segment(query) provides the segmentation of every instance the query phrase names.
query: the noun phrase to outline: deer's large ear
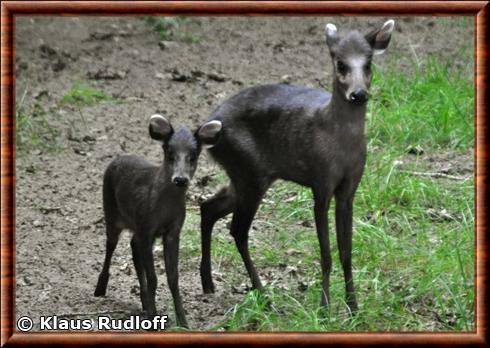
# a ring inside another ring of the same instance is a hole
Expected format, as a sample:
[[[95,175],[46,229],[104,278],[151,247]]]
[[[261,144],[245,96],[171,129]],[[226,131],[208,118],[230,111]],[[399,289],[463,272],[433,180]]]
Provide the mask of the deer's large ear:
[[[202,125],[196,132],[196,137],[200,143],[202,147],[207,148],[213,147],[218,142],[220,134],[222,127],[222,123],[217,120],[212,120]]]
[[[325,30],[326,42],[329,48],[332,49],[333,46],[338,42],[339,38],[337,33],[337,29],[335,25],[330,23],[329,23],[325,26]]]
[[[149,133],[152,139],[160,141],[168,141],[173,132],[173,129],[169,121],[163,116],[158,114],[155,114],[150,117],[149,124]]]
[[[389,44],[394,27],[395,21],[390,19],[391,20],[386,21],[380,29],[377,29],[365,35],[365,38],[371,46],[373,50],[373,54],[377,55],[384,53]]]

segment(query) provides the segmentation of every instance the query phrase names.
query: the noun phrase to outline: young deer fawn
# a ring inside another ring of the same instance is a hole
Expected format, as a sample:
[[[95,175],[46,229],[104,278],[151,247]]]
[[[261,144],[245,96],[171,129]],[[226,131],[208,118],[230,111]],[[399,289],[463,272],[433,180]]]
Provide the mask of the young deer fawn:
[[[186,128],[180,128],[174,131],[169,121],[159,114],[150,117],[149,128],[150,137],[163,143],[164,160],[161,166],[155,166],[139,156],[121,156],[110,163],[104,175],[103,188],[103,202],[107,236],[105,260],[94,295],[99,296],[105,295],[109,277],[109,269],[112,255],[116,247],[122,229],[128,229],[132,231],[131,247],[133,260],[140,286],[140,295],[143,309],[150,318],[156,315],[155,294],[157,284],[152,249],[155,239],[161,236],[163,240],[165,266],[168,282],[173,298],[178,325],[186,328],[187,324],[178,286],[178,266],[179,236],[185,217],[185,197],[188,185],[196,169],[198,157],[203,146],[212,146],[216,140],[221,129],[220,121],[210,121],[201,126],[194,134]]]
[[[345,278],[347,302],[352,312],[357,310],[351,267],[353,198],[364,170],[366,156],[365,125],[366,105],[371,78],[371,60],[373,55],[382,53],[388,46],[394,26],[394,20],[388,20],[379,28],[365,35],[353,30],[341,38],[334,24],[327,24],[325,29],[326,41],[333,64],[333,90],[331,94],[323,90],[279,84],[258,86],[247,89],[235,95],[226,101],[213,112],[209,119],[223,122],[220,138],[215,146],[209,150],[213,158],[224,168],[230,179],[230,184],[201,205],[202,250],[201,275],[204,293],[214,292],[211,271],[210,251],[212,230],[216,221],[233,212],[230,230],[255,289],[263,288],[248,251],[248,232],[263,195],[275,180],[280,179],[292,181],[312,189],[314,200],[314,213],[321,254],[321,266],[323,275],[321,305],[326,306],[329,301],[329,277],[331,269],[331,259],[328,232],[328,211],[331,198],[335,195],[336,203],[335,219],[338,245]]]

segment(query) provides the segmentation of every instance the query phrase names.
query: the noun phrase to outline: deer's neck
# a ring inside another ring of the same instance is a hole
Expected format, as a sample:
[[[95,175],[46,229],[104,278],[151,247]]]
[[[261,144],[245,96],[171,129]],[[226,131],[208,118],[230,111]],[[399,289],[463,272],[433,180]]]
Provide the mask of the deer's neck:
[[[333,87],[332,98],[326,109],[326,111],[330,117],[348,123],[360,123],[364,124],[365,120],[366,111],[367,105],[366,103],[360,105],[352,103],[347,101],[335,83],[334,83]]]

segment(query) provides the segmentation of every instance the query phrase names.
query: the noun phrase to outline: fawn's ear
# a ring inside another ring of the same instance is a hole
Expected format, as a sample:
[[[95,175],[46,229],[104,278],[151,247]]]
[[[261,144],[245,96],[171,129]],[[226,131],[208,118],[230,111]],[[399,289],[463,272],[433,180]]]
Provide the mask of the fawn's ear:
[[[386,21],[380,29],[377,29],[365,35],[365,38],[371,46],[373,50],[373,54],[377,55],[384,53],[389,44],[394,27],[395,21],[390,19],[391,20]]]
[[[212,120],[202,125],[196,132],[196,137],[200,143],[204,148],[209,148],[215,146],[218,141],[219,137],[222,127],[222,123],[217,120]]]
[[[336,26],[333,24],[329,23],[325,26],[325,30],[326,42],[330,50],[332,50],[333,46],[337,43],[339,39]]]
[[[158,114],[155,114],[150,117],[149,124],[149,132],[152,139],[160,141],[168,141],[173,132],[173,129],[169,121],[163,116]]]

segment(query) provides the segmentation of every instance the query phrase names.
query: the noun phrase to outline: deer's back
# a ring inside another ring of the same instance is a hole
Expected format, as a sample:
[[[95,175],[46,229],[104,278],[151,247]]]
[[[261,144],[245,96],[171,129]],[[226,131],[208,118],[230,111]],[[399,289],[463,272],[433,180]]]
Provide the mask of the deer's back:
[[[136,229],[142,213],[148,209],[148,205],[149,191],[158,167],[150,163],[140,156],[130,155],[126,155],[116,158],[108,167],[104,175],[104,208],[106,215],[110,215],[114,217],[122,227],[134,230]]]
[[[312,187],[316,181],[328,174],[341,175],[341,170],[334,167],[340,163],[336,157],[341,157],[342,136],[338,131],[338,121],[329,118],[325,113],[332,95],[324,90],[286,85],[264,85],[247,89],[228,99],[211,115],[211,119],[221,120],[223,127],[221,137],[217,145],[209,150],[212,155],[225,169],[231,177],[262,175],[272,179],[280,178],[297,182]]]
[[[142,157],[135,155],[125,155],[120,156],[110,163],[105,173],[105,177],[110,178],[111,185],[118,190],[133,191],[138,190],[149,185],[158,168],[158,166],[152,164]]]

